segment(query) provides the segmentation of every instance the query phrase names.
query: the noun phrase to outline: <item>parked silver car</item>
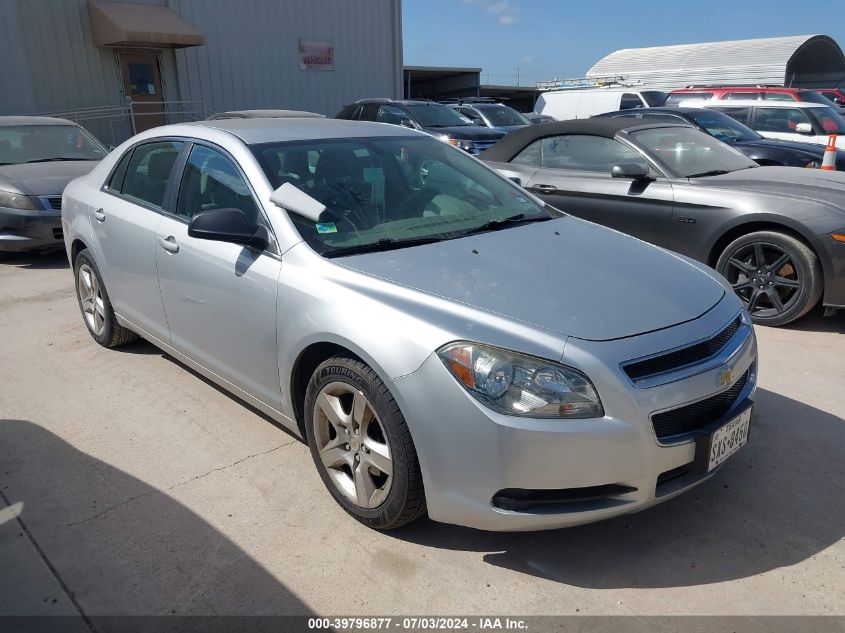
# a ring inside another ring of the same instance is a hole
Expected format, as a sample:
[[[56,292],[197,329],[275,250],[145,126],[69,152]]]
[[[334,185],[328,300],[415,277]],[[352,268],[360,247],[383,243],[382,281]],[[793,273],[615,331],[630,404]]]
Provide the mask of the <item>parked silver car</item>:
[[[96,341],[111,348],[141,336],[306,438],[319,473],[336,501],[359,521],[378,529],[397,527],[426,513],[435,520],[493,530],[519,530],[568,526],[640,510],[676,495],[712,475],[747,439],[756,372],[756,341],[748,316],[724,279],[703,265],[600,226],[557,212],[469,155],[422,133],[395,126],[327,119],[254,119],[212,121],[151,129],[125,142],[91,173],[67,186],[63,209],[65,237],[85,324]]]
[[[71,121],[51,117],[1,116],[0,121],[0,252],[17,252],[62,246],[60,211],[62,190],[69,181],[89,172],[95,164],[107,154],[107,150],[86,131]]]

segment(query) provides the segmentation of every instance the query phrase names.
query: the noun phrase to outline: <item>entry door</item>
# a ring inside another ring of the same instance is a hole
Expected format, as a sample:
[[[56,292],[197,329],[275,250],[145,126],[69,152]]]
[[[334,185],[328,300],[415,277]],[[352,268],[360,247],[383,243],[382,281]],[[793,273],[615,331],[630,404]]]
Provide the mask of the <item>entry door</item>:
[[[263,222],[258,206],[240,171],[231,160],[215,149],[200,145],[193,145],[181,181],[174,215],[165,216],[157,228],[156,260],[161,294],[170,331],[171,344],[177,349],[235,385],[274,408],[282,406],[278,366],[276,301],[281,263],[277,257],[267,252],[232,243],[195,238],[188,235],[188,222],[193,215],[201,211],[225,208],[239,208],[252,220]]]
[[[662,175],[656,174],[656,180],[637,180],[611,177],[613,165],[636,163],[648,166],[648,162],[632,149],[614,139],[584,135],[564,135],[542,139],[541,166],[523,186],[560,210],[609,227],[651,242],[657,242],[658,227],[671,221],[674,199],[671,185]]]
[[[135,133],[166,124],[164,100],[161,77],[157,54],[153,52],[118,52],[124,86],[124,93],[133,103],[133,121]]]

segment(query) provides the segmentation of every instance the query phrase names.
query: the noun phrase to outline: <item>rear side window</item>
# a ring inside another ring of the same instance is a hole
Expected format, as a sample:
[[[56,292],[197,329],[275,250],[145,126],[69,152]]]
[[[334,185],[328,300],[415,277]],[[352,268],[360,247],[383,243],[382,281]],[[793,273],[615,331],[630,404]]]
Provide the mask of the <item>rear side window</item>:
[[[198,212],[203,211],[230,208],[240,209],[250,221],[258,222],[258,208],[244,179],[240,172],[228,158],[216,150],[200,145],[195,145],[192,149],[185,168],[180,187],[176,211],[177,215],[189,219]]]
[[[395,106],[389,105],[381,105],[376,116],[376,121],[396,125],[401,125],[403,121],[407,121],[409,118],[405,112]]]
[[[675,106],[684,101],[699,100],[708,100],[712,99],[714,93],[710,92],[692,92],[688,93],[673,93],[668,96],[665,102],[665,106]]]
[[[166,190],[176,159],[184,144],[181,142],[169,141],[142,144],[135,148],[128,162],[121,189],[122,194],[135,200],[149,204],[157,208],[163,208]]]
[[[509,162],[516,164],[530,166],[539,167],[541,162],[541,149],[542,139],[533,142],[526,147],[516,156]]]
[[[378,104],[364,104],[356,114],[355,118],[361,120],[371,121],[375,121],[378,113],[379,108]]]
[[[543,167],[547,168],[609,173],[614,165],[629,163],[635,163],[648,168],[647,164],[639,154],[616,140],[602,137],[583,135],[561,135],[546,138],[542,140],[542,156],[541,163]]]
[[[719,107],[714,109],[727,115],[745,125],[749,125],[750,113],[750,108],[744,107]]]
[[[121,157],[117,165],[107,183],[107,188],[114,192],[120,193],[122,188],[123,181],[127,170],[128,164],[134,150],[130,149]]]

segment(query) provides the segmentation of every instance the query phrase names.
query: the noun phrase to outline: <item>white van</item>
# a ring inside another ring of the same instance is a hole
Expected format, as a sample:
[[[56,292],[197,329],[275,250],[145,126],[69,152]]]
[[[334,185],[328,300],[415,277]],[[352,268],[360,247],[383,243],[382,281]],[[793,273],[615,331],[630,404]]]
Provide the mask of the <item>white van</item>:
[[[654,90],[637,90],[629,88],[608,87],[551,90],[541,92],[535,105],[534,111],[540,114],[552,116],[559,120],[587,118],[595,115],[619,110],[662,106],[667,96],[666,93]]]

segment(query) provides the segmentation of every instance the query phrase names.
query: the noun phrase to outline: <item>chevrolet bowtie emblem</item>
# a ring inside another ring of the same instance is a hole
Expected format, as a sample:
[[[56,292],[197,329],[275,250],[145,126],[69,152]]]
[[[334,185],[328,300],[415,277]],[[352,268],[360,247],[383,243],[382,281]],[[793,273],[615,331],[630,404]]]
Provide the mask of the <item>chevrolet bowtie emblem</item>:
[[[719,372],[718,377],[718,384],[725,386],[730,385],[733,381],[733,368],[725,368]]]

